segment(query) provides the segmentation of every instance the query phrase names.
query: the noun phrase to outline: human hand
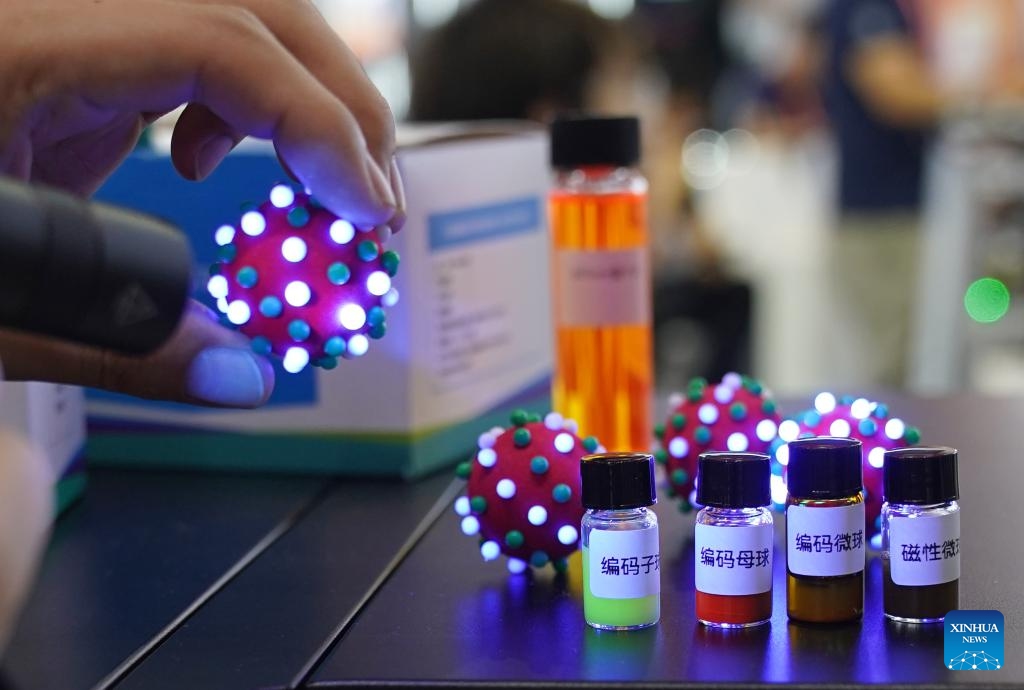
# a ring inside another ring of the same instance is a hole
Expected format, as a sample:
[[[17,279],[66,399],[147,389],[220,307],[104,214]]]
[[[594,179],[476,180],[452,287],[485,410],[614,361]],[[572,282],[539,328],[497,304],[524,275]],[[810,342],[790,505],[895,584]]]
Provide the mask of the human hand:
[[[28,592],[48,531],[53,510],[52,486],[53,482],[50,466],[37,448],[33,447],[21,436],[8,429],[0,428],[0,555],[0,654],[5,649],[22,604]]]
[[[188,103],[174,130],[171,149],[173,164],[185,178],[198,180],[207,176],[246,134],[273,140],[283,164],[330,209],[359,224],[378,226],[381,232],[400,229],[405,219],[403,187],[394,160],[394,128],[390,111],[353,56],[307,0],[94,0],[7,0],[0,4],[0,88],[6,97],[0,104],[0,172],[90,195],[133,148],[143,124],[183,103]],[[98,386],[136,395],[217,405],[251,407],[264,403],[274,386],[270,363],[248,351],[244,338],[217,325],[204,309],[195,304],[170,342],[158,352],[141,360],[0,330],[0,351],[11,378],[47,380]]]

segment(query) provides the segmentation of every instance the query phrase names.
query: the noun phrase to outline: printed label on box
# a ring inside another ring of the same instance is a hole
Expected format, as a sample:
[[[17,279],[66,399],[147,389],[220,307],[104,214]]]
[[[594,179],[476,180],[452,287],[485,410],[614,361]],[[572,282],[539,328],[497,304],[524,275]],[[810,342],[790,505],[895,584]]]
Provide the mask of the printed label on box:
[[[941,584],[960,578],[960,515],[958,511],[947,515],[932,517],[895,517],[889,520],[889,552],[891,575],[896,585],[915,586]]]
[[[773,539],[774,533],[772,525],[740,526],[732,527],[697,524],[695,531],[695,583],[697,591],[720,595],[748,595],[766,592],[772,589]]]
[[[787,510],[787,568],[794,574],[816,576],[835,576],[852,574],[865,569],[865,549],[864,538],[865,510],[863,502],[855,505],[832,507],[789,506]]]
[[[649,529],[616,531],[608,530],[592,530],[589,536],[589,576],[591,593],[596,597],[617,599],[638,598],[660,593],[660,563],[659,532],[656,526]]]

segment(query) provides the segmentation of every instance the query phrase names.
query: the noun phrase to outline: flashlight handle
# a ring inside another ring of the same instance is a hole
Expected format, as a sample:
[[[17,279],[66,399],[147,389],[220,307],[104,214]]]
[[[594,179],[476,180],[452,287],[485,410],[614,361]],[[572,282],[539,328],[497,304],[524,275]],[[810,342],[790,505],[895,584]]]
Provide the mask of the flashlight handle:
[[[182,316],[191,287],[191,252],[185,235],[171,225],[150,216],[107,205],[85,201],[65,193],[0,177],[0,326],[133,354],[142,354],[157,348],[170,337]]]

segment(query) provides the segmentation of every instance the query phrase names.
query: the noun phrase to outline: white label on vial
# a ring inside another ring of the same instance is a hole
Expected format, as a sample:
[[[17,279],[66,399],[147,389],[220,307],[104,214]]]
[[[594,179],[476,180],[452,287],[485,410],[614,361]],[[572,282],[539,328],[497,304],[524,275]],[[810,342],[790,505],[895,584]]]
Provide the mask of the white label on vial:
[[[658,527],[635,530],[592,530],[589,535],[589,576],[591,593],[596,597],[619,599],[643,597],[660,593],[660,553]]]
[[[697,524],[695,531],[695,583],[697,591],[720,595],[744,595],[757,594],[769,591],[772,587],[773,541],[774,532],[771,524],[731,527]]]
[[[863,503],[846,506],[828,507],[789,506],[787,510],[787,568],[793,574],[815,576],[838,576],[852,574],[865,569],[865,545],[864,540],[865,508]]]
[[[942,516],[893,517],[889,521],[889,555],[891,576],[895,585],[914,586],[941,584],[958,579],[960,575],[959,543],[960,539],[960,516],[958,511]]]
[[[600,326],[649,324],[650,318],[651,290],[647,249],[642,248],[614,250],[557,250],[555,254],[555,323],[559,326]]]

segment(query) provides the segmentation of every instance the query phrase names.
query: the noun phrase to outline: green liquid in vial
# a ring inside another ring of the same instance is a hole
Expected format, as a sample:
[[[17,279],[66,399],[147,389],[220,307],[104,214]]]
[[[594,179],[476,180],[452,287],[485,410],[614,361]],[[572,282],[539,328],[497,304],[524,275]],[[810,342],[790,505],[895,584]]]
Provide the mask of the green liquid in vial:
[[[594,596],[590,590],[589,569],[589,548],[584,546],[582,555],[584,611],[586,622],[594,627],[606,629],[630,629],[644,627],[657,623],[660,618],[660,595],[656,594],[634,598],[605,598]]]

